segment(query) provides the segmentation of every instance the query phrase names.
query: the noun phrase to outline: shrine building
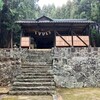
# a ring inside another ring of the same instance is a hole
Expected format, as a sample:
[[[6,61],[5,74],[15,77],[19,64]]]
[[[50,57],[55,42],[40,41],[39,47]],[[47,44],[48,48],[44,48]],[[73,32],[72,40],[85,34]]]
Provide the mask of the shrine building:
[[[21,37],[21,45],[19,45],[23,48],[38,49],[49,49],[53,47],[86,47],[91,46],[91,38],[92,36],[90,28],[94,23],[93,21],[89,21],[85,19],[52,19],[48,17],[44,16],[41,17],[35,20],[26,20],[16,21],[16,23],[20,25],[22,30]]]

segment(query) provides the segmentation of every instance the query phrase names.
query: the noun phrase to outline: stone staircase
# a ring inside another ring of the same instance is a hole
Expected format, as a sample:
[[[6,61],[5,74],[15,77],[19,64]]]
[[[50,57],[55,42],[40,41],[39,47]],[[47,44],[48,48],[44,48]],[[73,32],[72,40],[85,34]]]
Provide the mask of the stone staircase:
[[[13,85],[10,91],[9,90],[9,94],[14,95],[51,95],[55,93],[55,87],[54,78],[52,74],[51,75],[50,71],[52,67],[51,58],[51,51],[49,50],[42,50],[36,51],[38,50],[32,50],[34,51],[29,51],[25,61],[22,63],[21,72],[21,74],[16,77],[14,81]]]

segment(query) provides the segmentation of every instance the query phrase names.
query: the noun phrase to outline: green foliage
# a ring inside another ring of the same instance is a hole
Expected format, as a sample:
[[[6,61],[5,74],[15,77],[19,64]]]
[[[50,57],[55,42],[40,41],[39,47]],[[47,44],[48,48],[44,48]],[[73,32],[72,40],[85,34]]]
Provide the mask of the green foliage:
[[[1,28],[0,35],[0,47],[7,48],[7,47],[11,47],[11,38],[13,33],[13,35],[14,43],[18,44],[20,43],[19,39],[21,30],[19,26],[20,25],[15,24],[16,19],[17,20],[24,19],[31,19],[37,17],[38,13],[37,14],[38,10],[38,5],[37,7],[36,2],[39,0],[8,0],[10,1],[6,0],[2,0],[4,1],[3,9],[0,12],[0,20],[1,18],[0,22],[1,20],[0,24]],[[1,6],[1,0],[0,1],[0,8]],[[36,14],[35,12],[36,10]]]
[[[6,6],[4,3],[3,8],[1,11],[1,17],[0,15],[1,19],[1,27],[0,40],[0,47],[6,48],[11,46],[11,42],[10,44],[11,40],[11,34],[17,31],[16,28],[17,30],[16,26],[18,26],[14,23],[16,18],[14,14],[13,15],[7,5]]]
[[[92,44],[93,46],[97,46],[100,47],[100,35],[96,29],[92,29],[91,31],[92,35],[92,39],[93,43]]]
[[[1,0],[0,1],[0,10],[2,10],[3,5],[3,1]]]
[[[41,12],[40,16],[45,15],[46,15],[52,18],[85,18],[90,20],[94,20],[95,21],[100,22],[100,0],[73,0],[73,2],[72,2],[69,0],[68,2],[61,7],[57,7],[57,8],[53,5],[43,6],[43,7],[40,12]]]
[[[55,12],[56,9],[54,4],[50,5],[47,6],[45,4],[40,12],[40,15],[39,16],[45,15],[46,16],[50,16],[52,18],[56,17],[55,16],[55,14],[56,10]]]

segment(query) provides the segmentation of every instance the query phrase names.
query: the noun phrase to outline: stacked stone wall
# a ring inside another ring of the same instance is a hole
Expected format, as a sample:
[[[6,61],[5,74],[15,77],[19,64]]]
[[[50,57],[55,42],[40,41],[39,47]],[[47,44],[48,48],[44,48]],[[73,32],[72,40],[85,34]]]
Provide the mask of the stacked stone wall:
[[[0,49],[0,86],[7,86],[11,84],[12,84],[16,76],[20,73],[21,61],[21,53],[19,49]]]
[[[87,87],[100,87],[100,48],[94,48],[90,47],[88,48],[82,47],[78,47],[76,48],[53,48],[52,51],[53,55],[52,53],[53,61],[53,72],[56,84],[59,87],[76,88]]]
[[[54,78],[55,80],[56,86],[61,87],[73,88],[90,87],[100,87],[100,48],[96,48],[88,47],[90,48],[82,47],[79,47],[75,48],[53,48],[51,53],[52,57],[53,66],[52,69],[52,74],[54,74]],[[21,50],[23,49],[0,49],[0,86],[5,86],[11,84],[17,75],[21,73],[20,70],[21,66],[21,62],[25,61],[26,58],[29,54],[29,50],[25,49]]]

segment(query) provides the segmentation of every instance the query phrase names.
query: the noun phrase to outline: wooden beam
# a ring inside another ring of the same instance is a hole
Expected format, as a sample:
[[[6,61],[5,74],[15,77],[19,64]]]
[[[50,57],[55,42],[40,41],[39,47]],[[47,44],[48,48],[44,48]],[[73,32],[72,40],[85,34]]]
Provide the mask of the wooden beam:
[[[42,29],[47,30],[53,30],[51,31],[58,30],[69,30],[70,32],[70,30],[72,26],[72,25],[68,26],[22,26],[23,29],[31,29],[38,30]],[[76,27],[78,26],[74,26],[73,29],[76,29],[81,31],[82,29],[83,31],[83,27],[80,26]]]
[[[68,27],[39,27],[41,28],[37,27],[23,27],[23,29],[29,29],[38,30],[42,29],[47,30],[54,30],[52,31],[57,30],[69,30],[70,32],[70,28]],[[82,30],[84,28],[80,27],[73,27],[73,29]]]
[[[71,32],[74,33],[85,45],[88,46],[77,34],[73,31]]]
[[[68,44],[71,48],[71,46],[60,34],[56,31],[55,30],[56,34],[57,34],[64,40],[66,44]]]

